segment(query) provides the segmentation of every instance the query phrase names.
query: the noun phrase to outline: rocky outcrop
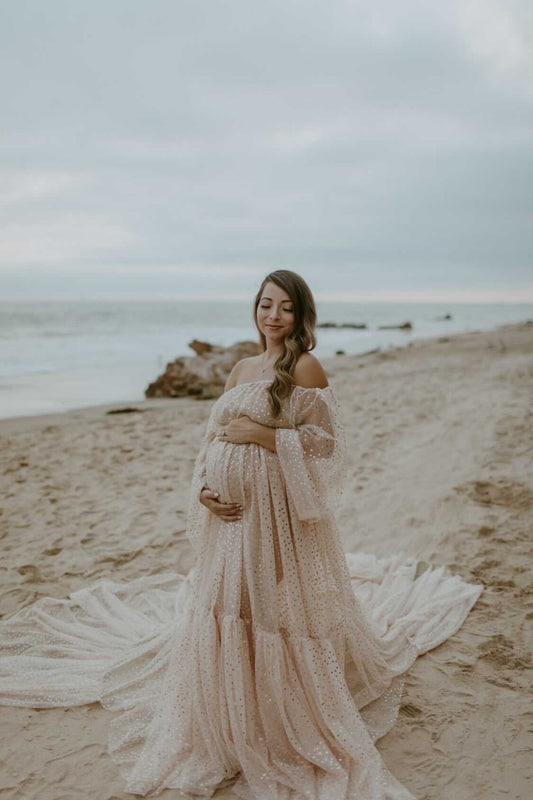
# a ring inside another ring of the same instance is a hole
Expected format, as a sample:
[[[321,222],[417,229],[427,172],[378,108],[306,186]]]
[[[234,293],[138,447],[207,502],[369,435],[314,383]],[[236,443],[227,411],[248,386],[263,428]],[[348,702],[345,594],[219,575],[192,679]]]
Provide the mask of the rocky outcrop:
[[[404,330],[410,330],[413,328],[413,324],[410,322],[406,322],[398,325],[382,325],[378,326],[378,330],[387,330],[391,329]]]
[[[362,329],[366,329],[367,325],[364,323],[340,323],[332,322],[326,321],[328,322],[318,323],[316,328],[341,328]]]
[[[229,347],[225,347],[194,339],[188,346],[194,351],[195,356],[182,356],[167,364],[164,372],[145,389],[146,398],[195,396],[201,399],[217,398],[222,394],[226,380],[234,364],[242,358],[258,355],[261,351],[259,343],[251,341],[240,341]]]

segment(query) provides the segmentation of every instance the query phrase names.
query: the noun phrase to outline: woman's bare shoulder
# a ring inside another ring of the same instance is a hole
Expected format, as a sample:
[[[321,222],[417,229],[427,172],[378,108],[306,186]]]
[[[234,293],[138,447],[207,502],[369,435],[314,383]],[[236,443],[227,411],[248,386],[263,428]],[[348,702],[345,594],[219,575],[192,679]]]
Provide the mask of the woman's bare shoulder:
[[[319,360],[311,352],[301,353],[293,372],[293,377],[296,385],[299,385],[305,388],[325,388],[329,385],[326,374]]]
[[[223,391],[225,392],[234,387],[237,383],[241,382],[241,378],[243,377],[244,373],[248,367],[257,362],[260,356],[252,356],[243,358],[236,362],[229,374]]]

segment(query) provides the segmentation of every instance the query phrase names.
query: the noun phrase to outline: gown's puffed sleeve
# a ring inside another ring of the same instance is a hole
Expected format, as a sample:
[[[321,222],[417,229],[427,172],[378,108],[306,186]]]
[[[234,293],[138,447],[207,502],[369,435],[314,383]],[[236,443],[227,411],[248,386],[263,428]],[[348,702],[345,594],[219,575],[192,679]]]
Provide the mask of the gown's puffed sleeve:
[[[343,490],[342,486],[346,459],[346,440],[340,409],[331,386],[324,388],[307,388],[296,386],[291,394],[291,428],[276,428],[276,449],[288,494],[301,521],[316,521],[334,511]]]

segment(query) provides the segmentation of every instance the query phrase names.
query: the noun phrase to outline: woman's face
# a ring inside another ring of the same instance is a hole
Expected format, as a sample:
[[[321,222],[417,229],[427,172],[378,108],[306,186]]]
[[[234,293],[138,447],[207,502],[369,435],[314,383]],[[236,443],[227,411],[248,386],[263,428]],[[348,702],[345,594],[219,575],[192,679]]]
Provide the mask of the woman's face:
[[[265,336],[267,340],[274,343],[282,340],[286,335],[290,333],[294,325],[294,309],[292,301],[287,293],[273,282],[268,282],[264,288],[257,309],[257,321],[259,329]]]

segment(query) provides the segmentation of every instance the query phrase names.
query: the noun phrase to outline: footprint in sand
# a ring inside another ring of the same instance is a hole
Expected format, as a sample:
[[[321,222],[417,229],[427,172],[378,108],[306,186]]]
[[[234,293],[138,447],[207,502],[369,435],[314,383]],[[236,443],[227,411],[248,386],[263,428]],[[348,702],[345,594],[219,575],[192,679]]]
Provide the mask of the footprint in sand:
[[[470,570],[471,575],[478,581],[482,583],[486,586],[491,586],[495,591],[514,590],[518,586],[512,576],[506,570],[506,566],[502,561],[488,558],[484,558],[478,563],[473,564]]]
[[[483,643],[477,646],[480,657],[498,666],[503,667],[523,669],[531,667],[532,657],[527,653],[517,653],[515,649],[515,643],[509,638],[502,634],[497,634],[490,637]]]
[[[17,568],[17,572],[22,575],[26,577],[26,583],[38,583],[44,580],[41,575],[38,568],[32,564],[27,564],[21,566]]]
[[[399,713],[403,715],[408,717],[413,718],[419,717],[422,713],[421,709],[417,707],[411,703],[405,703],[400,706]]]
[[[493,481],[473,481],[454,486],[455,491],[468,497],[475,502],[487,506],[499,506],[509,508],[518,511],[527,511],[533,509],[533,490],[523,483],[504,478],[500,478]]]
[[[21,456],[19,457],[15,457],[8,465],[4,471],[5,475],[19,470],[29,466],[29,461],[25,457]]]
[[[490,536],[495,533],[495,529],[493,527],[487,526],[481,526],[478,531],[478,536],[482,537],[486,537]]]
[[[116,567],[124,565],[129,563],[138,557],[143,553],[143,549],[139,549],[139,550],[127,553],[120,554],[120,555],[109,556],[97,560],[96,564],[107,563],[111,563]]]

